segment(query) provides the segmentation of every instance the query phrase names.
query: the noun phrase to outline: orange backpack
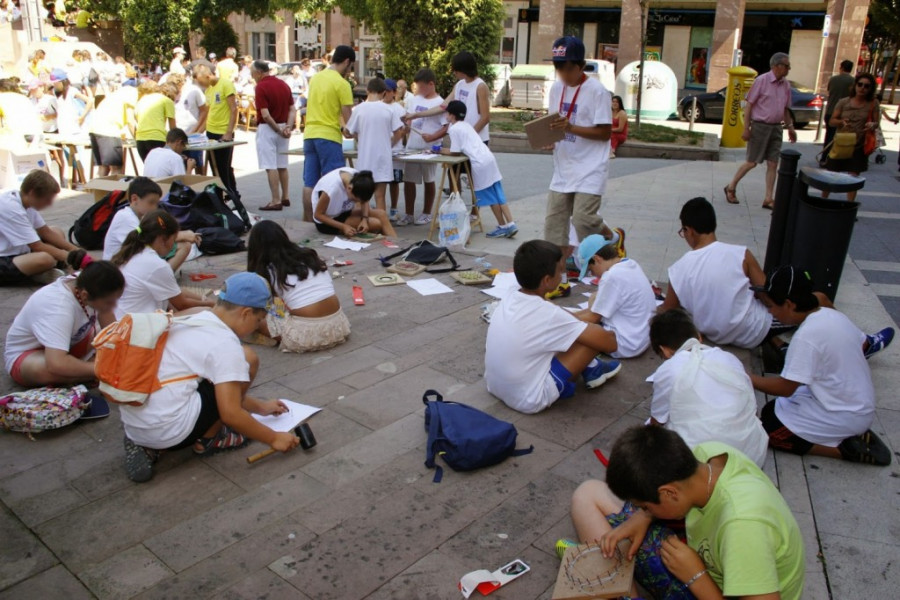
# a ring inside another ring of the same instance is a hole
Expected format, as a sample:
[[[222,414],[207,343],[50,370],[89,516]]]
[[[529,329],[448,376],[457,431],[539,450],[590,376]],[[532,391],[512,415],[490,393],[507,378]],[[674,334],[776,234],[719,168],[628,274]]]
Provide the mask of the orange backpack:
[[[159,367],[172,323],[190,323],[185,316],[177,318],[168,312],[127,314],[120,320],[102,329],[93,340],[92,345],[96,349],[95,372],[100,383],[99,389],[106,399],[114,403],[142,406],[152,393],[171,383],[197,378],[196,373],[159,381],[158,376]]]

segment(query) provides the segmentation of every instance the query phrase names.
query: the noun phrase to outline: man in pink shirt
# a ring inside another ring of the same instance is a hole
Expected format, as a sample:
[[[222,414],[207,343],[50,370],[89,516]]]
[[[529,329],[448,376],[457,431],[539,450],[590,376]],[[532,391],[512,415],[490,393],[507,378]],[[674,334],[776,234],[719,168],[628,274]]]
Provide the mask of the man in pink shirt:
[[[790,112],[791,96],[790,82],[786,79],[791,67],[789,56],[784,53],[775,53],[770,60],[771,70],[756,79],[747,95],[742,138],[748,142],[745,162],[740,166],[731,182],[724,189],[727,201],[735,205],[739,202],[736,196],[736,186],[744,176],[758,164],[766,161],[767,166],[766,179],[766,194],[762,207],[771,210],[774,205],[773,195],[776,177],[776,171],[782,144],[783,132],[782,122],[787,126],[790,143],[796,143],[797,137]]]

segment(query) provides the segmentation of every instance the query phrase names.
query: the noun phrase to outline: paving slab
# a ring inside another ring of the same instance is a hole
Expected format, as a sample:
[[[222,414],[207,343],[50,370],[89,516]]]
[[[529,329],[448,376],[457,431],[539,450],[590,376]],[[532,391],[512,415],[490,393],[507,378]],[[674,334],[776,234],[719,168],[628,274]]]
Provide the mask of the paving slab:
[[[96,596],[101,599],[117,600],[130,598],[149,588],[173,575],[174,571],[168,567],[144,545],[140,544],[118,553],[101,563],[80,573],[79,576]]]
[[[0,597],[4,600],[33,600],[37,598],[66,598],[66,600],[91,600],[96,597],[70,572],[63,565],[57,565],[42,571],[16,585],[0,591]]]
[[[11,586],[30,577],[54,566],[59,562],[46,546],[5,506],[0,506],[0,529],[3,533],[3,552],[4,560],[0,562],[0,590]]]

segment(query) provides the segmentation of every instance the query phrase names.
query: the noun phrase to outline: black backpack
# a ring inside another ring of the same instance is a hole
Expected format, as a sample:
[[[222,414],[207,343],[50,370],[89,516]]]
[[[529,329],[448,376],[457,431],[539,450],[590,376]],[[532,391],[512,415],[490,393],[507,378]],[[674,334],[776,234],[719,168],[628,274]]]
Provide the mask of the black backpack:
[[[191,229],[195,230],[212,227],[224,227],[239,236],[247,231],[246,223],[228,207],[218,192],[217,187],[213,185],[208,187],[195,198],[191,204],[189,221]]]
[[[402,260],[419,264],[428,267],[441,262],[445,260],[449,260],[452,266],[448,268],[434,269],[425,269],[429,273],[439,273],[456,271],[460,269],[459,265],[453,256],[447,248],[442,246],[438,246],[427,240],[423,240],[386,257],[378,257],[383,266],[387,267],[391,265],[390,260],[402,256]]]
[[[195,233],[201,236],[201,241],[199,245],[199,250],[205,254],[214,255],[240,252],[246,250],[245,242],[230,230],[222,227],[208,227],[196,230]]]
[[[75,222],[68,232],[69,241],[87,250],[98,250],[103,249],[104,241],[112,220],[117,212],[130,204],[126,190],[114,190],[103,197],[100,201],[96,202],[83,213]]]

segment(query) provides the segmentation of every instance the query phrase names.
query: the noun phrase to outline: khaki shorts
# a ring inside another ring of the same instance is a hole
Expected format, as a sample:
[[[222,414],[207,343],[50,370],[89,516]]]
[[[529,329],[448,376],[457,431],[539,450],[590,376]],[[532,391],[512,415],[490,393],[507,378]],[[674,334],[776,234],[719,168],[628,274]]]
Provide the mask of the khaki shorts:
[[[783,128],[781,124],[771,124],[755,121],[751,124],[750,138],[747,144],[746,155],[746,161],[759,164],[765,161],[771,161],[778,162],[782,145],[783,133]]]
[[[318,318],[308,318],[291,315],[284,317],[275,316],[271,313],[267,315],[267,324],[271,337],[281,337],[281,352],[309,352],[327,349],[343,343],[350,336],[350,323],[343,311],[340,309],[331,315]]]
[[[582,193],[563,193],[550,190],[548,200],[544,237],[545,240],[563,247],[569,245],[570,217],[579,240],[583,240],[588,235],[600,233],[604,226],[604,219],[598,214],[602,199],[601,195]]]
[[[405,163],[403,173],[403,181],[405,182],[418,184],[423,183],[434,183],[436,180],[437,165],[431,164]]]

